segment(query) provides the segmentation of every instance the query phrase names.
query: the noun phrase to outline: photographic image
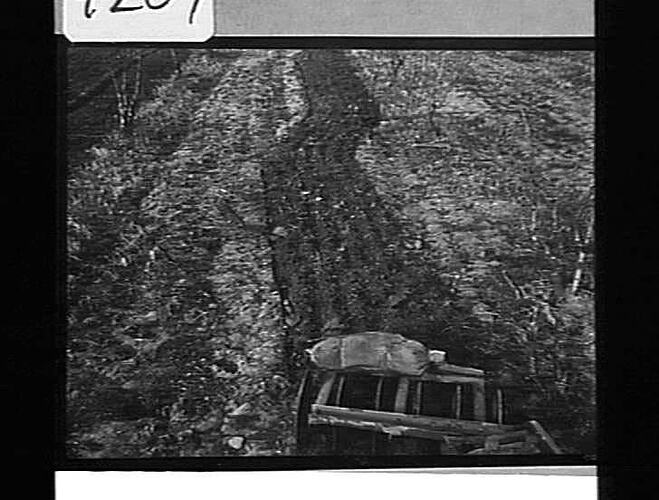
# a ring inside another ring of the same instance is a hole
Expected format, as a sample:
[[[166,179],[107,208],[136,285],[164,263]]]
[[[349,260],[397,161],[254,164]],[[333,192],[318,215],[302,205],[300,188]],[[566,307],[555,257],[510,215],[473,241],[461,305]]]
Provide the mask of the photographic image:
[[[66,453],[69,458],[484,455],[573,455],[596,457],[594,224],[595,62],[592,50],[526,50],[235,49],[108,46],[68,46],[65,51],[66,243]]]

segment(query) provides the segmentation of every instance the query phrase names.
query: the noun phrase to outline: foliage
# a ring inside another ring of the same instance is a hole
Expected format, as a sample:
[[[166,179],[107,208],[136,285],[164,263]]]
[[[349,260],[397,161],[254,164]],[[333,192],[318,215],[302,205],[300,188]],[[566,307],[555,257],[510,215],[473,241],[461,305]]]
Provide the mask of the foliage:
[[[509,387],[518,386],[521,400],[515,402],[520,414],[537,417],[556,433],[582,432],[589,435],[588,452],[594,453],[592,428],[594,403],[593,232],[593,82],[592,55],[587,53],[449,52],[363,52],[357,54],[365,61],[363,73],[385,111],[382,127],[360,154],[370,165],[382,191],[396,197],[401,211],[422,227],[424,238],[442,268],[443,274],[480,323],[467,337],[463,324],[459,337],[468,350],[461,361],[484,366]]]
[[[306,346],[323,336],[365,330],[385,330],[406,335],[448,351],[452,362],[481,366],[509,388],[516,418],[538,418],[566,448],[592,454],[594,409],[592,54],[572,52],[259,51],[185,51],[185,59],[169,78],[139,97],[131,126],[107,131],[69,176],[69,439],[71,453],[81,456],[181,456],[291,453],[292,405]],[[248,439],[236,446],[235,435]]]

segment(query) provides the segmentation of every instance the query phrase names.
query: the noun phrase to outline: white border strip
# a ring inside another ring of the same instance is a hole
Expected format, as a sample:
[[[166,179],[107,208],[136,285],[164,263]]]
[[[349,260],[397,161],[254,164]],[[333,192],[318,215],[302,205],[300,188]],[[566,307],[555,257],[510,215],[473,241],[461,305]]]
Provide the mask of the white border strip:
[[[407,498],[453,498],[463,500],[527,500],[531,498],[535,500],[597,500],[597,477],[590,475],[503,475],[454,473],[450,474],[438,474],[434,471],[396,473],[389,471],[375,474],[369,471],[302,471],[266,472],[259,471],[223,472],[57,472],[55,480],[55,500],[143,500],[147,499],[170,500],[264,499],[273,500],[317,500],[358,499],[399,500]]]

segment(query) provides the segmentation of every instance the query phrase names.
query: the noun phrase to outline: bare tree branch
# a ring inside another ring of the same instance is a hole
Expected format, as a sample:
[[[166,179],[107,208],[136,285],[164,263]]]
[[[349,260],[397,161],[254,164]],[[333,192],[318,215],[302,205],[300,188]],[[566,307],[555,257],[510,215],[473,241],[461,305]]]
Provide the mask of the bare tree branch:
[[[129,59],[107,71],[103,76],[80,92],[77,97],[67,104],[67,113],[73,112],[81,108],[86,105],[103,92],[112,84],[113,79],[132,66],[137,63],[140,58],[148,57],[159,49],[150,49],[152,50],[141,51],[139,55]]]
[[[230,217],[233,220],[244,229],[262,235],[266,236],[270,236],[267,226],[260,224],[252,224],[245,221],[231,205],[230,203],[223,199],[218,200],[223,206],[226,212]]]
[[[524,292],[510,277],[506,272],[507,271],[502,271],[502,275],[507,284],[512,288],[514,292],[517,299],[519,299],[526,298],[526,294]]]

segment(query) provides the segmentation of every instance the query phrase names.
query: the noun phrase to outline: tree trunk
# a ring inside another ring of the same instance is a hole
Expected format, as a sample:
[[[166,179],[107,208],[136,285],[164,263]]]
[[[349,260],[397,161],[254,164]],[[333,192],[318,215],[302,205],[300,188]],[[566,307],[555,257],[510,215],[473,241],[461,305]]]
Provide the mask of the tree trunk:
[[[579,250],[576,263],[575,270],[570,288],[570,292],[573,296],[577,292],[581,283],[586,255],[586,249],[592,242],[594,227],[594,217],[591,216],[586,233],[585,237],[582,239],[578,230],[575,231],[575,242],[578,246]]]
[[[112,77],[112,81],[114,86],[117,105],[117,117],[120,130],[127,130],[132,126],[136,111],[139,95],[141,91],[143,74],[142,67],[143,59],[144,55],[140,51],[135,57],[135,67],[131,66],[126,68],[117,75]]]

